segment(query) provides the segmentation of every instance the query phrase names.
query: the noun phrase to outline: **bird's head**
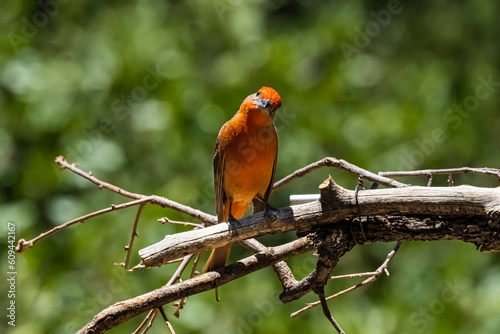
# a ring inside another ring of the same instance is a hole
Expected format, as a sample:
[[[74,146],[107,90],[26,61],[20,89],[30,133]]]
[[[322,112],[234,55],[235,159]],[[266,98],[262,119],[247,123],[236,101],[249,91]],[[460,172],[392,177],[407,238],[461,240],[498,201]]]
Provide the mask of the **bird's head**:
[[[276,110],[281,107],[281,99],[279,95],[273,88],[267,87],[262,87],[259,91],[252,95],[252,99],[257,107],[264,111],[270,115],[273,116]]]

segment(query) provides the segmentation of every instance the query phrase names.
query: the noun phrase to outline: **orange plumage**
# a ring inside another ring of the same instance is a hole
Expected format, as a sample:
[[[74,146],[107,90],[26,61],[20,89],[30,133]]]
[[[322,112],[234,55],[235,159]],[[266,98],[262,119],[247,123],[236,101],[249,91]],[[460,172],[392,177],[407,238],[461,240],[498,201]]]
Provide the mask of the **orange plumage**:
[[[216,208],[219,223],[233,221],[242,217],[253,200],[255,213],[269,208],[268,203],[274,180],[277,161],[278,145],[277,131],[273,121],[276,110],[281,107],[281,98],[274,89],[267,87],[262,87],[258,92],[250,95],[244,100],[235,116],[223,125],[217,138],[214,157],[214,179],[216,199]],[[219,269],[225,266],[230,251],[231,245],[227,245],[213,250],[211,255],[205,266],[205,272]]]

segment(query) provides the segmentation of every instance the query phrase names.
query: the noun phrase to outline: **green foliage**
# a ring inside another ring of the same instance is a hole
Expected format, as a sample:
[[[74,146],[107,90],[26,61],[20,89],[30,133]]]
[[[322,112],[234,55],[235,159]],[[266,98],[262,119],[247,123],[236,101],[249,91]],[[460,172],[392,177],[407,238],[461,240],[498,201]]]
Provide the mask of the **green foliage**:
[[[276,118],[280,139],[278,178],[327,155],[342,158],[372,171],[427,168],[500,166],[500,143],[498,139],[500,96],[499,2],[491,1],[354,1],[316,2],[304,0],[275,2],[227,0],[178,2],[148,1],[73,2],[52,0],[39,2],[7,1],[0,14],[4,35],[0,42],[0,218],[16,223],[16,237],[29,239],[72,218],[126,200],[67,172],[60,174],[52,160],[60,154],[98,177],[133,192],[161,195],[214,214],[212,159],[214,140],[221,125],[234,114],[243,99],[264,85],[277,89],[284,103]],[[500,326],[499,256],[479,253],[472,246],[457,242],[405,243],[390,267],[392,275],[330,303],[333,312],[347,333],[497,333]],[[11,333],[73,333],[97,312],[115,302],[155,289],[167,282],[175,267],[164,267],[130,274],[112,265],[123,260],[136,208],[101,216],[65,230],[17,257],[17,327],[7,326],[5,316],[0,325]],[[288,315],[316,297],[312,295],[284,306],[276,299],[281,287],[270,268],[221,287],[222,302],[216,304],[212,291],[192,297],[178,319],[171,319],[178,333],[302,333],[333,332],[318,308],[291,320]],[[135,251],[160,239],[162,235],[187,229],[180,226],[163,226],[155,221],[163,216],[181,220],[186,217],[171,211],[147,206],[141,219]],[[289,194],[317,192],[317,186],[330,174],[344,186],[353,188],[357,179],[336,170],[320,170],[276,193],[271,200],[274,206],[287,206]],[[335,274],[374,270],[385,258],[392,245],[360,246],[343,258]],[[299,278],[314,266],[312,254],[290,261]],[[457,182],[496,187],[496,180],[463,176]],[[1,270],[7,273],[7,238],[1,237]],[[136,318],[111,332],[132,332],[142,319]],[[331,294],[354,283],[336,281],[327,286]],[[267,243],[292,239],[293,235],[266,237]],[[157,321],[150,333],[165,333],[165,327]],[[249,254],[236,246],[231,259]],[[1,284],[2,301],[8,293]],[[412,184],[425,184],[425,180],[411,180]],[[167,315],[175,309],[167,305]]]

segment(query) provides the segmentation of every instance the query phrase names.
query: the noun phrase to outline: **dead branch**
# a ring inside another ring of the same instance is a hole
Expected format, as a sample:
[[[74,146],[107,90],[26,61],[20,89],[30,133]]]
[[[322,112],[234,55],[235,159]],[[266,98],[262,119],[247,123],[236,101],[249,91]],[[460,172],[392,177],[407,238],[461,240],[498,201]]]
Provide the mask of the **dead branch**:
[[[357,176],[361,176],[366,179],[390,188],[395,187],[407,187],[408,185],[389,178],[385,176],[378,175],[347,162],[344,160],[331,157],[326,157],[309,165],[297,170],[274,184],[273,191],[277,191],[292,181],[322,167],[333,167],[345,170]]]
[[[19,252],[32,246],[35,242],[64,228],[93,217],[118,209],[139,205],[124,265],[127,265],[142,207],[147,203],[177,210],[201,221],[203,225],[195,224],[195,230],[165,237],[162,241],[140,251],[141,264],[135,267],[159,266],[178,258],[181,262],[174,275],[165,286],[143,295],[112,305],[95,316],[79,333],[101,333],[143,312],[150,311],[149,315],[136,331],[147,331],[162,305],[180,299],[178,312],[188,296],[212,289],[257,270],[272,265],[283,286],[283,292],[280,296],[281,301],[288,302],[299,298],[312,290],[318,295],[321,301],[309,305],[305,309],[321,303],[325,315],[338,331],[342,332],[326,305],[327,300],[375,280],[380,276],[402,241],[409,240],[461,240],[473,243],[483,251],[500,251],[500,189],[490,189],[465,186],[446,188],[413,187],[386,177],[426,175],[429,179],[429,187],[435,174],[448,174],[449,186],[453,185],[452,174],[469,172],[500,177],[500,171],[492,168],[475,169],[466,167],[454,169],[417,171],[406,175],[396,172],[382,172],[377,175],[342,160],[328,157],[300,169],[275,183],[273,190],[277,190],[292,181],[322,167],[333,167],[345,170],[356,175],[361,189],[364,179],[374,182],[372,189],[379,185],[400,189],[391,189],[350,191],[336,185],[331,178],[322,184],[320,199],[310,203],[280,209],[279,215],[274,220],[266,220],[261,213],[241,220],[240,225],[232,226],[226,223],[212,226],[217,220],[214,216],[160,196],[149,196],[133,193],[101,180],[58,157],[56,161],[62,169],[67,169],[97,185],[135,200],[91,213],[56,227],[27,242],[22,238],[17,246]],[[325,299],[324,286],[330,278],[330,274],[339,259],[356,245],[381,241],[385,242],[398,241],[398,246],[374,273],[357,274],[370,277],[358,284]],[[191,271],[190,279],[177,283],[194,254],[237,241],[256,254],[216,271],[195,277],[197,259]],[[318,260],[316,268],[306,277],[297,281],[284,259],[317,249]],[[298,236],[305,236],[291,243],[269,248],[252,238],[271,233],[277,233],[296,229]],[[164,222],[187,224],[194,223],[171,221],[165,217]],[[162,316],[172,333],[171,325],[163,312]]]
[[[318,287],[317,291],[315,291],[319,297],[323,312],[325,316],[330,322],[339,334],[346,334],[334,318],[331,313],[328,307],[325,296],[324,290],[324,286],[320,286],[322,287]]]
[[[97,185],[101,189],[105,188],[124,196],[137,199],[137,200],[118,205],[111,205],[111,207],[91,213],[75,219],[64,224],[57,226],[50,230],[41,234],[35,238],[27,242],[23,239],[19,240],[16,250],[19,253],[31,247],[38,241],[76,223],[83,222],[87,219],[115,210],[133,206],[140,205],[135,221],[131,239],[128,246],[126,246],[126,257],[123,266],[127,268],[131,253],[134,238],[136,234],[135,232],[142,207],[146,203],[167,207],[192,216],[207,225],[213,225],[216,221],[216,217],[203,212],[181,204],[163,197],[155,196],[148,196],[127,191],[119,187],[101,180],[93,176],[92,172],[87,173],[77,167],[74,163],[70,164],[62,156],[58,156],[55,160],[62,170],[67,169]],[[273,266],[284,286],[289,283],[295,282],[293,275],[285,262],[280,262]],[[256,240],[250,239],[239,242],[245,247],[254,253],[258,252],[267,251],[267,248]],[[155,312],[146,318],[154,319]],[[162,222],[170,221],[167,218],[163,218]],[[138,265],[133,268],[140,268],[144,266]],[[199,227],[204,227],[197,224],[195,224]]]
[[[226,267],[216,272],[211,272],[174,285],[166,289],[162,288],[130,300],[118,303],[99,313],[80,333],[92,333],[112,327],[138,314],[180,298],[211,289],[261,268],[314,248],[318,248],[319,264],[311,274],[286,289],[279,298],[285,303],[299,298],[313,289],[320,291],[320,286],[329,278],[329,274],[338,259],[357,244],[355,240],[365,243],[413,240],[450,240],[455,239],[482,245],[482,250],[500,251],[498,216],[500,189],[489,189],[466,186],[437,188],[415,187],[400,189],[362,190],[359,195],[359,205],[363,216],[351,220],[346,218],[347,214],[357,216],[353,193],[338,186],[331,179],[322,186],[322,199],[315,207],[308,204],[302,206],[302,215],[293,215],[295,208],[282,209],[279,219],[275,222],[265,222],[262,217],[252,217],[241,221],[242,230],[251,222],[272,232],[276,232],[282,228],[272,229],[273,225],[284,221],[296,227],[308,227],[311,235],[283,246],[268,248],[268,252],[256,254]],[[317,208],[318,204],[323,210],[321,214],[314,210],[308,216],[305,209]],[[314,216],[317,223],[313,223],[309,216]],[[199,231],[215,229],[216,225]],[[211,243],[207,243],[208,248],[213,247]],[[191,242],[196,249],[197,244]],[[240,238],[239,234],[234,238]]]
[[[437,169],[431,169],[411,171],[393,171],[379,172],[378,175],[388,177],[396,177],[419,176],[428,176],[444,174],[444,175],[464,173],[464,174],[471,173],[481,174],[495,176],[500,180],[500,170],[491,168],[478,168],[463,167],[459,168]]]
[[[170,208],[189,215],[207,224],[211,225],[216,223],[216,218],[212,215],[207,214],[201,211],[179,203],[164,197],[152,195],[153,196],[148,196],[131,192],[111,184],[98,179],[92,175],[92,172],[85,173],[74,164],[70,164],[65,160],[63,156],[59,156],[55,160],[62,170],[67,169],[80,176],[90,181],[95,184],[101,189],[105,188],[124,196],[135,199],[147,199],[147,202],[154,205]]]
[[[83,223],[87,220],[94,217],[113,211],[122,209],[142,204],[150,200],[147,198],[143,198],[136,200],[132,201],[118,205],[111,205],[111,207],[96,211],[82,216],[72,220],[60,225],[56,226],[50,230],[40,234],[40,235],[28,241],[22,238],[18,241],[18,245],[16,247],[16,252],[21,253],[29,248],[33,247],[35,243],[55,233],[72,225],[79,223]]]
[[[267,253],[258,253],[236,262],[217,271],[204,274],[181,282],[174,285],[165,286],[145,294],[123,301],[114,304],[99,313],[86,325],[82,329],[78,331],[79,334],[90,333],[102,333],[142,313],[179,299],[212,289],[218,286],[222,285],[282,260],[299,254],[312,248],[311,242],[306,238],[302,238],[289,243],[275,247],[269,247]]]
[[[144,266],[159,266],[175,258],[191,253],[204,251],[238,241],[268,234],[288,231],[309,229],[359,216],[359,212],[364,216],[391,216],[423,215],[465,219],[479,219],[484,223],[493,222],[497,224],[500,213],[500,188],[481,188],[469,186],[447,187],[410,187],[391,189],[361,190],[358,195],[359,205],[356,204],[354,191],[347,190],[335,184],[331,178],[322,185],[320,201],[281,209],[276,221],[266,221],[261,213],[241,220],[239,226],[232,226],[227,223],[218,224],[204,229],[190,231],[166,236],[162,241],[138,251]],[[475,243],[482,245],[484,251],[497,249],[499,243],[498,236],[489,235],[484,237],[476,236]]]
[[[331,277],[329,279],[352,278],[365,276],[369,276],[368,278],[359,283],[325,298],[325,301],[332,299],[351,291],[373,282],[378,279],[384,271],[389,277],[389,273],[387,270],[388,265],[394,256],[401,246],[401,242],[398,242],[395,247],[387,256],[386,260],[373,272],[369,272],[353,274],[342,275]],[[307,306],[291,314],[291,317],[294,317],[305,311],[310,309],[320,304],[321,304],[321,300],[313,303],[308,303]]]
[[[137,232],[137,228],[140,216],[144,207],[144,203],[142,203],[141,205],[140,203],[136,217],[132,230],[131,237],[129,244],[125,246],[126,254],[124,262],[117,264],[123,266],[124,268],[128,268],[128,263],[129,265],[134,239],[138,236]]]

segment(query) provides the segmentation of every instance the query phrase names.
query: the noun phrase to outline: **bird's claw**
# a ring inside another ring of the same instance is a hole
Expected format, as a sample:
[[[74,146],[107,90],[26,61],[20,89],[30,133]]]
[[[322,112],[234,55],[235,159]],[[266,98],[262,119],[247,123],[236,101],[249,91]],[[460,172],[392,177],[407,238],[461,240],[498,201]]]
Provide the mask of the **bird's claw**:
[[[239,220],[233,217],[231,213],[228,218],[228,221],[231,226],[237,226],[241,224]]]
[[[264,217],[269,221],[275,221],[278,219],[280,212],[280,210],[271,206],[268,203],[267,205],[264,213]]]

